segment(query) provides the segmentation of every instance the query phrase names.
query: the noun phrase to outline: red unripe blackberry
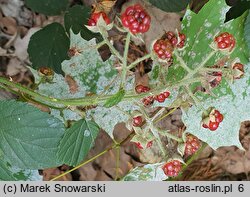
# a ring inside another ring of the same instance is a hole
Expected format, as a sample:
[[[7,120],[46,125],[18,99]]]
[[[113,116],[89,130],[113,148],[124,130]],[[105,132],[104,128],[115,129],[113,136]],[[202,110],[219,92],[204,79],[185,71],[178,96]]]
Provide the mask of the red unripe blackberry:
[[[133,118],[133,126],[138,127],[140,127],[141,126],[143,121],[141,116],[137,116]]]
[[[164,165],[162,168],[166,176],[174,177],[178,176],[178,175],[181,170],[181,165],[180,161],[176,160],[173,160],[165,164]]]
[[[229,32],[225,32],[223,33],[222,33],[217,36],[216,36],[214,40],[216,44],[218,49],[228,49],[230,53],[231,50],[232,51],[235,46],[236,42],[235,39],[232,34],[227,33]]]
[[[186,139],[185,148],[185,155],[188,156],[192,155],[200,148],[201,144],[199,140],[199,139],[194,136],[190,135],[188,135]]]
[[[97,22],[101,15],[108,26],[109,23],[110,25],[110,20],[107,15],[106,13],[102,12],[95,12],[97,13],[92,13],[92,14],[88,22],[88,26],[96,26]]]
[[[167,60],[172,58],[173,48],[173,47],[170,41],[169,40],[165,40],[159,39],[161,40],[157,40],[154,44],[153,47],[154,52],[157,54],[158,58],[159,58],[163,60]]]
[[[137,85],[135,88],[136,93],[141,94],[139,93],[144,93],[150,91],[150,88],[146,86],[141,85]]]
[[[148,31],[150,27],[151,18],[148,14],[140,4],[136,4],[132,6],[129,6],[121,16],[121,20],[124,27],[128,28],[131,33],[135,34],[140,33],[144,33]]]

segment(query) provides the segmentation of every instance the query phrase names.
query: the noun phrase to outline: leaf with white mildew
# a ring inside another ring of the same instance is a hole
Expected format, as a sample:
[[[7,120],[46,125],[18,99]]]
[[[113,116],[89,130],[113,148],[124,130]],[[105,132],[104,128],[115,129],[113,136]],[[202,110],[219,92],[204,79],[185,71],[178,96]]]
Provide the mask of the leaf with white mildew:
[[[162,167],[163,163],[157,163],[155,164],[148,164],[144,166],[135,168],[126,175],[122,180],[125,181],[159,181],[166,180],[168,177],[165,175],[163,169],[162,171]]]

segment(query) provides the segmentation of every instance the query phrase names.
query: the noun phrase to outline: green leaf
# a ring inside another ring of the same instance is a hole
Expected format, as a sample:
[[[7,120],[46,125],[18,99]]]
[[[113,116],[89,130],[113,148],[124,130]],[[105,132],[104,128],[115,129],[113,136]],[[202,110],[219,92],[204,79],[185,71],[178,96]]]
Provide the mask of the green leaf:
[[[69,39],[66,34],[64,29],[61,24],[57,23],[53,23],[49,25],[48,25],[34,34],[32,36],[29,43],[28,50],[29,56],[32,63],[32,66],[36,69],[40,67],[45,66],[52,68],[55,72],[60,73],[62,73],[61,66],[61,62],[66,59],[68,58],[67,51],[68,53],[69,45]]]
[[[165,180],[168,178],[164,173],[161,167],[164,164],[162,163],[157,163],[155,164],[148,164],[144,166],[135,168],[124,177],[123,178],[122,180],[125,181],[160,181]]]
[[[182,54],[184,60],[191,69],[196,68],[206,57],[212,50],[209,45],[213,42],[213,38],[220,32],[228,32],[234,35],[236,42],[236,48],[230,56],[232,58],[238,57],[242,63],[247,63],[248,61],[246,44],[243,35],[243,28],[245,20],[245,16],[240,17],[232,21],[224,23],[225,14],[229,9],[224,0],[210,0],[202,9],[198,14],[191,12],[191,10],[187,10],[183,20],[182,29],[187,38],[186,47]],[[222,57],[221,55],[217,55],[216,57],[212,58],[208,65],[212,66],[216,61]]]
[[[123,99],[125,95],[125,91],[124,89],[120,89],[118,92],[111,97],[105,102],[104,107],[110,108],[111,107],[117,104]]]
[[[184,10],[187,6],[189,4],[190,0],[177,0],[179,1],[173,0],[149,0],[150,3],[160,9],[167,12],[178,12]]]
[[[0,163],[0,180],[3,181],[15,181],[16,179],[13,175],[13,174],[9,169],[7,165],[2,161]]]
[[[68,129],[67,130],[60,143],[58,154],[58,157],[60,161],[71,166],[74,166],[78,164],[85,159],[89,151],[93,146],[96,138],[100,130],[98,126],[95,122],[91,121],[84,120],[80,120],[75,123]]]
[[[25,2],[26,6],[32,9],[32,11],[40,13],[47,15],[59,15],[64,11],[65,11],[68,5],[68,0],[25,0]]]
[[[88,30],[85,26],[88,22],[89,16],[90,18],[91,11],[90,7],[84,6],[76,5],[66,11],[64,18],[65,30],[66,28],[67,32],[70,32],[70,28],[76,34],[80,33],[83,39],[89,40],[96,36],[97,35]]]
[[[250,1],[246,0],[242,0],[236,3],[236,4],[232,6],[226,14],[226,17],[225,22],[227,22],[233,19],[235,19],[239,17],[246,11],[249,9],[250,9]]]
[[[48,114],[40,111],[36,108],[27,104],[19,102],[13,101],[0,101],[0,148],[4,154],[4,158],[6,158],[12,166],[18,167],[22,169],[41,169],[61,165],[56,159],[56,153],[58,149],[58,145],[64,131],[64,126],[62,122]]]
[[[230,59],[239,58],[240,62],[244,64],[248,62],[248,51],[243,35],[243,30],[245,19],[244,15],[234,20],[224,23],[224,19],[225,15],[229,8],[223,0],[210,0],[202,9],[198,14],[191,12],[191,10],[187,10],[186,14],[185,14],[182,26],[183,32],[187,38],[186,46],[185,50],[180,54],[184,60],[189,68],[194,69],[200,65],[205,59],[213,50],[210,45],[213,41],[214,37],[220,32],[228,32],[234,35],[236,42],[236,47],[234,51],[230,54]],[[212,90],[214,95],[218,97],[227,94],[232,94],[230,88],[230,84],[226,81],[224,79],[220,86],[217,87]],[[207,62],[206,66],[212,66],[216,64],[222,57],[224,57],[221,53],[217,53],[216,55],[211,58],[209,62]],[[204,99],[206,99],[208,95],[203,94]],[[183,76],[179,80],[183,78],[186,75],[181,75]],[[183,72],[181,70],[179,77]],[[178,76],[178,73],[174,74]],[[198,87],[196,86],[191,88]]]
[[[244,30],[244,35],[248,48],[248,52],[250,49],[250,15],[248,12],[248,15],[246,19]],[[250,56],[249,52],[248,55],[249,56]]]

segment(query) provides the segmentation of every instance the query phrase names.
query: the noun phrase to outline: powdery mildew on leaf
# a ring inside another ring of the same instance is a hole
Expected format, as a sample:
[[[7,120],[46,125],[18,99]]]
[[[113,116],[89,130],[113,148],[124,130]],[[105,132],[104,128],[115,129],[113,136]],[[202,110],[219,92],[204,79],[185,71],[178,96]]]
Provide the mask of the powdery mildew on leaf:
[[[234,145],[242,149],[243,149],[241,144],[239,140],[239,131],[241,122],[245,121],[250,119],[250,111],[249,113],[250,105],[250,88],[249,84],[250,80],[250,70],[249,68],[250,64],[245,65],[245,74],[244,78],[237,80],[230,86],[232,91],[234,95],[227,95],[220,97],[216,99],[210,98],[202,102],[200,106],[193,106],[186,112],[183,111],[183,122],[187,127],[186,131],[196,136],[207,143],[214,149],[216,149],[222,146],[230,146]],[[211,131],[202,127],[201,122],[201,117],[203,109],[206,109],[212,106],[219,110],[224,116],[224,120],[216,131]]]
[[[106,131],[111,138],[113,138],[113,132],[115,125],[122,122],[127,122],[131,117],[126,113],[129,113],[133,111],[138,109],[138,107],[133,104],[133,102],[126,101],[122,101],[116,106],[110,107],[112,108],[107,108],[100,106],[99,106],[92,110],[88,112],[89,117],[93,117],[97,124],[101,126],[100,127]]]
[[[192,106],[187,112],[183,112],[183,121],[187,127],[186,132],[191,133],[207,143],[214,149],[216,149],[222,146],[229,146],[234,145],[242,149],[239,139],[239,130],[241,122],[250,119],[249,108],[250,107],[249,100],[249,68],[248,70],[249,65],[245,65],[245,78],[234,81],[234,83],[227,81],[223,78],[222,83],[217,87],[213,89],[214,96],[209,96],[203,93],[199,93],[198,98],[203,101],[197,106]],[[192,69],[195,62],[202,62],[212,50],[208,45],[213,41],[213,37],[220,32],[228,32],[234,35],[236,42],[236,46],[234,50],[230,55],[230,59],[239,58],[241,63],[245,64],[248,61],[246,57],[247,50],[243,35],[244,16],[238,18],[224,24],[225,14],[229,8],[223,0],[210,0],[203,8],[198,15],[188,12],[184,18],[183,25],[184,32],[186,33],[187,37],[191,37],[189,46],[186,50],[195,51],[197,55],[195,59],[189,57],[184,54],[184,59]],[[202,127],[201,120],[202,112],[212,106],[219,110],[224,116],[224,120],[216,131],[211,131]],[[206,66],[213,66],[223,55],[218,54],[208,62]],[[187,28],[190,21],[192,28]],[[188,20],[192,14],[191,21]],[[218,6],[214,6],[217,2]],[[199,51],[203,53],[197,53]]]
[[[104,62],[101,57],[96,48],[96,40],[94,39],[87,41],[82,38],[80,34],[75,34],[70,30],[70,47],[75,48],[80,52],[74,56],[69,60],[65,60],[62,64],[62,69],[66,74],[71,76],[77,82],[78,86],[82,88],[87,92],[98,94],[104,91],[105,87],[108,86],[117,75],[118,74],[114,67],[114,58],[112,57]]]
[[[39,174],[38,170],[25,170],[14,167],[10,167],[10,170],[13,174],[15,178],[16,176],[18,180],[33,181],[42,181],[43,177],[40,175]]]
[[[154,164],[148,164],[144,166],[135,168],[126,175],[122,180],[125,181],[160,181],[165,180],[168,178],[164,173],[161,167],[162,167],[163,163],[158,163]]]
[[[55,73],[52,82],[48,83],[41,83],[38,88],[37,92],[38,92],[41,94],[55,98],[76,98],[83,97],[86,93],[86,91],[81,87],[78,88],[78,92],[77,92],[74,94],[71,93],[70,90],[69,86],[62,75],[58,74]],[[35,83],[39,83],[41,79],[41,77],[39,76],[37,71],[31,68],[29,68],[33,75],[35,79]]]
[[[87,116],[90,118],[93,117],[95,121],[100,127],[106,131],[111,138],[113,138],[113,132],[115,125],[122,122],[127,122],[131,117],[128,115],[133,111],[139,109],[138,106],[135,105],[133,101],[121,101],[121,102],[117,104],[117,105],[110,108],[107,108],[102,106],[98,106],[95,108],[87,112]],[[127,91],[132,90],[134,82],[134,76],[131,76],[127,78],[126,82],[126,86],[125,88]],[[119,89],[120,79],[118,79],[113,85],[111,89],[108,92],[108,94],[112,94],[116,93]]]

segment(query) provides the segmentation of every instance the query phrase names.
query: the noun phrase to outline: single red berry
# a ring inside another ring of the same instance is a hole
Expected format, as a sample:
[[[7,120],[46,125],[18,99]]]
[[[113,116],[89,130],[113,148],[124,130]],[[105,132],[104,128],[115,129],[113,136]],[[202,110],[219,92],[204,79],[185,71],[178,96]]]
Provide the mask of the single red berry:
[[[222,33],[217,36],[216,36],[214,40],[217,45],[218,48],[221,49],[228,49],[230,53],[231,50],[232,51],[235,46],[236,41],[235,40],[235,39],[232,34],[227,33],[229,32],[225,32],[223,33]]]
[[[213,114],[216,118],[217,117],[220,115],[220,112],[217,110],[214,110]]]
[[[216,122],[221,123],[223,121],[224,117],[222,114],[219,114],[216,118],[215,120]]]
[[[178,48],[183,48],[184,47],[186,38],[185,34],[179,33],[179,43],[177,45]]]
[[[153,144],[153,141],[149,141],[147,144],[146,148],[151,148]]]
[[[96,26],[97,22],[101,15],[108,26],[109,23],[110,25],[110,20],[107,15],[106,13],[102,12],[95,12],[94,14],[93,12],[88,22],[88,25],[91,26]]]
[[[141,116],[137,116],[133,118],[133,126],[138,127],[140,127],[141,126],[143,121]]]
[[[136,4],[132,6],[129,6],[121,16],[121,20],[124,27],[128,28],[131,33],[135,34],[140,33],[144,33],[148,31],[150,27],[151,19],[151,18],[148,14],[140,4]]]
[[[215,131],[219,126],[219,122],[214,122],[210,121],[208,126],[211,131]]]
[[[88,21],[88,26],[96,26],[96,23],[96,22],[98,22],[93,19],[91,17]]]
[[[144,105],[144,106],[148,106],[152,104],[153,104],[154,100],[154,97],[153,96],[149,96],[144,98],[143,97],[142,101]]]
[[[192,155],[199,149],[201,144],[199,140],[199,139],[194,136],[190,135],[188,135],[186,140],[185,147],[185,155],[188,156]]]
[[[178,40],[175,34],[173,33],[175,32],[169,31],[167,32],[166,33],[166,37],[171,43],[174,48],[177,44],[178,42]]]
[[[136,93],[141,94],[139,93],[144,93],[150,91],[150,88],[146,86],[141,85],[137,85],[135,88]]]
[[[215,118],[215,121],[219,123],[221,123],[222,122],[224,118],[222,114],[217,110],[214,110],[213,114]]]
[[[171,59],[172,58],[173,48],[173,47],[169,40],[165,40],[159,39],[161,40],[157,40],[154,44],[153,49],[154,51],[160,59],[165,60]]]
[[[165,164],[164,165],[162,168],[166,176],[174,177],[178,176],[179,173],[181,169],[181,165],[180,161],[176,160],[172,160],[174,161],[171,161]]]
[[[204,124],[202,124],[202,127],[205,128],[209,128],[208,125]]]
[[[159,103],[163,103],[165,100],[166,99],[164,94],[162,93],[160,94],[156,96],[155,97],[155,101],[156,99]]]
[[[143,149],[142,145],[138,142],[134,142],[136,146],[140,149]]]
[[[166,99],[167,98],[170,96],[170,92],[166,91],[167,92],[163,92],[163,93]]]

